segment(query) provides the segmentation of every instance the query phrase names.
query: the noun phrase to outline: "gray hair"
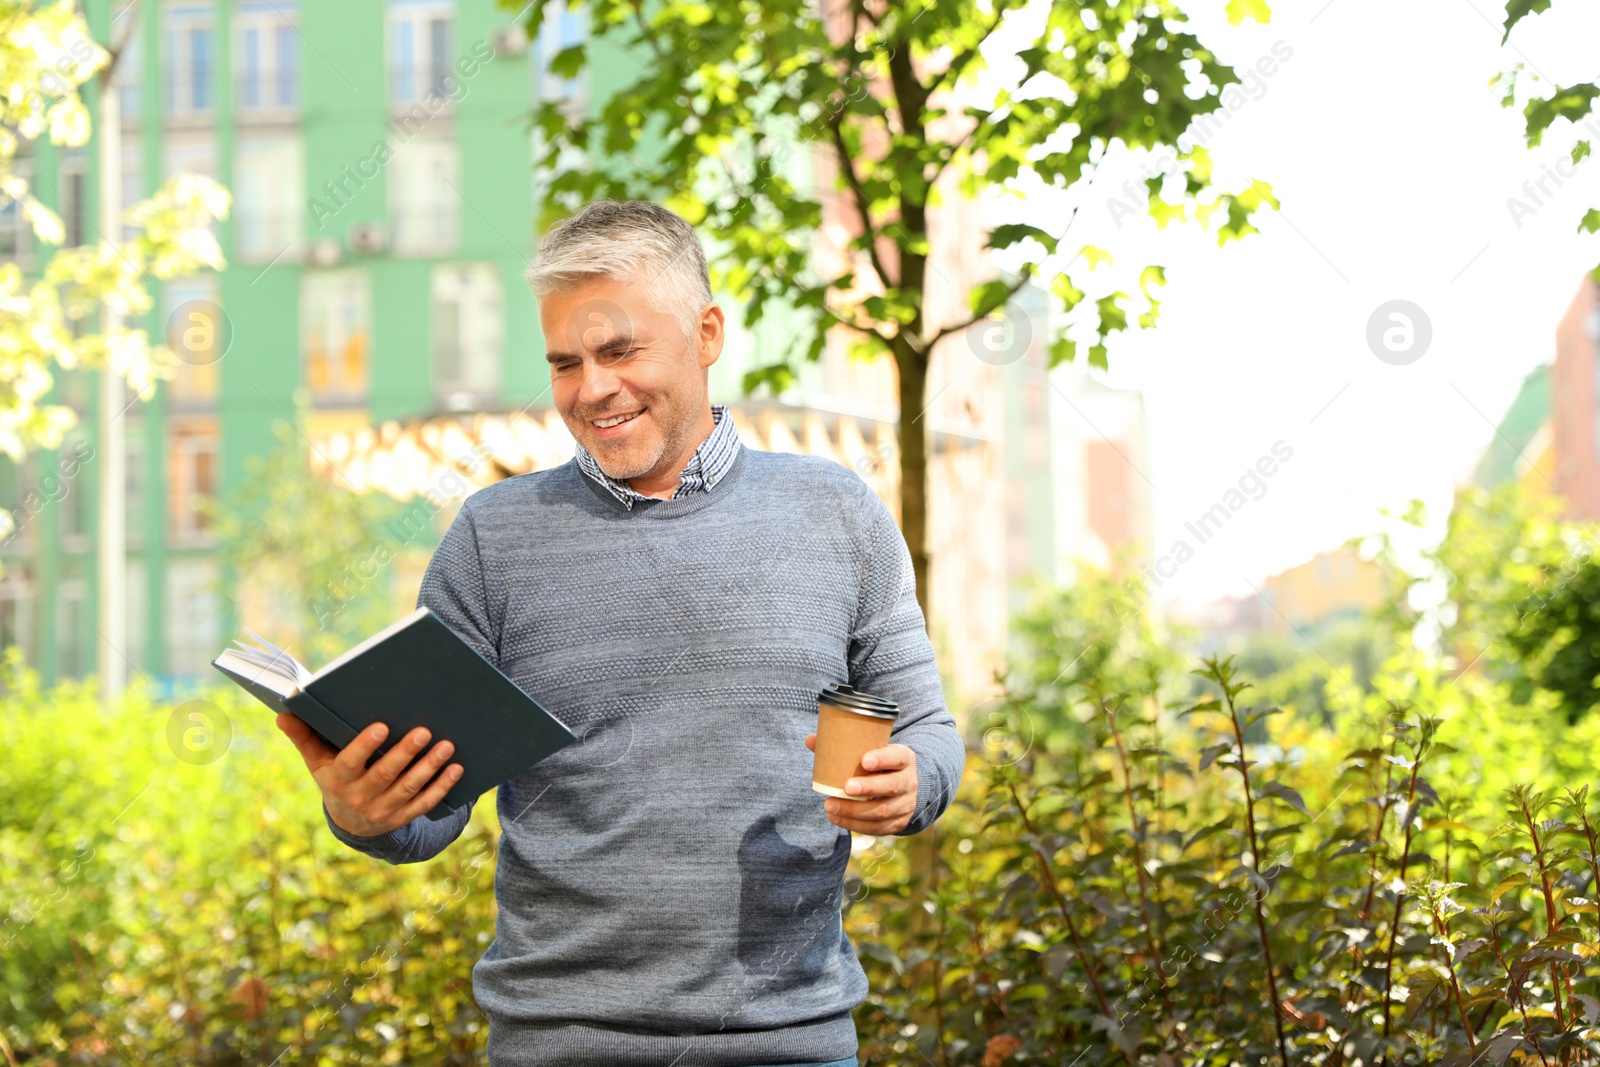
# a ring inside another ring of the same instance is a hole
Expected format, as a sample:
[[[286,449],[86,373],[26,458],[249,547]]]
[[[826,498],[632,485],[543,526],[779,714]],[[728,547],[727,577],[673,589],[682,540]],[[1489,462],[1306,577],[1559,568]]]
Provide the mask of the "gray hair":
[[[539,242],[536,257],[524,273],[524,280],[538,298],[588,279],[603,276],[625,282],[646,281],[644,297],[652,307],[676,319],[690,349],[694,349],[700,312],[713,300],[706,257],[701,241],[687,222],[675,213],[652,202],[603,199],[585,205],[577,213],[555,224]]]

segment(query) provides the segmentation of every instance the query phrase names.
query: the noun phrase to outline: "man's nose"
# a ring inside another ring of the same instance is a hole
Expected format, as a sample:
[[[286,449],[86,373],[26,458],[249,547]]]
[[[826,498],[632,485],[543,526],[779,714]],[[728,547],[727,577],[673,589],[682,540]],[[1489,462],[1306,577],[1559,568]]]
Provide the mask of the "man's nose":
[[[602,365],[601,361],[584,360],[581,365],[581,379],[577,398],[580,403],[589,406],[595,406],[617,391],[618,379],[614,369]]]

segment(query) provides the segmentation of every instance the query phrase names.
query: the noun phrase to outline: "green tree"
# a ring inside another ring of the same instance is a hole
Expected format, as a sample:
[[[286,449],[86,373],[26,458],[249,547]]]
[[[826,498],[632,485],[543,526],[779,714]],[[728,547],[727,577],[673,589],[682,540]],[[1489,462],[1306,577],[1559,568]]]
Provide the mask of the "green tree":
[[[432,518],[438,507],[421,499],[405,504],[379,492],[354,493],[316,475],[307,462],[311,405],[304,389],[296,391],[295,426],[280,418],[272,426],[277,443],[266,456],[246,459],[248,478],[224,500],[203,503],[218,538],[218,556],[233,572],[281,595],[291,654],[313,669],[394,621],[393,563],[401,553],[431,551]]]
[[[1537,86],[1525,94],[1522,110],[1525,122],[1526,146],[1531,149],[1541,145],[1545,132],[1560,118],[1576,126],[1592,114],[1595,98],[1600,95],[1600,79],[1582,80],[1566,85],[1544,83],[1538,72],[1529,73],[1527,62],[1518,60],[1512,67],[1493,76],[1488,85],[1501,87],[1503,108],[1516,106],[1518,83]],[[1553,0],[1506,0],[1502,45],[1507,42],[1512,31],[1524,18],[1550,10]],[[1600,232],[1600,207],[1589,207],[1580,219],[1576,230],[1583,233]],[[1592,154],[1592,141],[1587,137],[1578,137],[1570,151],[1570,163],[1575,167]],[[1509,203],[1513,216],[1520,219],[1519,211],[1531,214],[1543,201],[1533,196],[1527,202],[1515,196]],[[1583,129],[1591,134],[1598,129],[1593,119],[1583,122]],[[1600,282],[1600,265],[1589,276]],[[1542,189],[1544,179],[1537,181]]]
[[[540,228],[593,198],[657,199],[713,238],[713,284],[746,302],[745,325],[760,321],[770,304],[794,308],[814,321],[775,362],[749,372],[743,388],[781,391],[795,379],[796,359],[819,359],[828,330],[841,326],[854,337],[853,356],[891,358],[898,370],[901,519],[925,616],[929,617],[926,488],[927,375],[934,346],[963,332],[975,347],[1005,318],[1008,301],[1029,280],[1044,280],[1065,325],[1049,346],[1051,364],[1072,360],[1084,344],[1090,364],[1105,367],[1109,335],[1129,327],[1130,295],[1116,288],[1090,299],[1088,271],[1111,259],[1112,250],[1063,244],[1077,211],[1048,225],[1005,224],[988,231],[985,248],[1023,256],[1016,273],[975,287],[959,320],[942,326],[949,309],[929,307],[930,219],[945,198],[1045,186],[1058,190],[1086,189],[1117,141],[1130,149],[1175,149],[1174,172],[1148,178],[1148,212],[1157,224],[1220,213],[1219,244],[1255,231],[1249,218],[1264,203],[1278,206],[1267,184],[1253,180],[1234,193],[1212,189],[1211,158],[1203,147],[1178,144],[1192,120],[1220,108],[1223,90],[1240,79],[1185,27],[1185,15],[1171,2],[1085,6],[1075,0],[1055,0],[1030,46],[1000,56],[1001,29],[1023,0],[916,0],[901,4],[853,0],[825,20],[812,0],[645,3],[641,0],[573,0],[568,6],[588,11],[592,36],[553,57],[551,73],[568,78],[619,50],[638,58],[636,78],[606,98],[593,117],[577,115],[566,101],[542,102],[529,117],[546,146],[534,169],[552,175],[545,188]],[[859,231],[848,247],[863,268],[819,275],[811,239],[823,219],[820,196],[791,182],[786,164],[799,147],[825,145],[838,162],[837,188]],[[1150,264],[1133,274],[1146,302],[1137,325],[1155,326],[1164,269]],[[1021,67],[1018,82],[981,92],[976,75],[1002,59]],[[1230,21],[1269,18],[1265,0],[1228,0]],[[501,0],[507,9],[524,9],[530,37],[538,32],[550,4]],[[574,153],[593,165],[563,166]]]
[[[55,448],[76,419],[70,407],[39,403],[53,383],[52,366],[110,368],[121,372],[141,400],[151,399],[157,379],[171,377],[177,362],[165,345],[151,345],[144,329],[119,328],[110,334],[89,330],[74,336],[72,325],[110,304],[125,315],[139,315],[152,308],[145,277],[168,278],[205,268],[220,269],[226,265],[209,225],[227,214],[230,198],[225,188],[204,177],[182,173],[171,178],[150,199],[128,207],[124,219],[138,230],[125,242],[88,226],[96,241],[79,247],[61,247],[66,233],[59,215],[35,196],[16,159],[40,136],[59,146],[82,146],[90,141],[92,122],[79,90],[96,73],[104,93],[116,54],[94,40],[70,0],[42,4],[29,0],[0,0],[0,126],[0,209],[15,204],[40,242],[57,247],[38,279],[28,280],[14,263],[0,264],[0,450],[17,461],[35,447]]]
[[[1600,545],[1600,530],[1592,523],[1563,521],[1556,498],[1532,495],[1513,482],[1490,491],[1475,486],[1459,493],[1443,542],[1431,555],[1443,575],[1447,595],[1440,618],[1443,642],[1465,670],[1475,667],[1494,679],[1508,683],[1510,699],[1525,705],[1539,689],[1555,695],[1570,724],[1600,701],[1600,567],[1594,556]]]

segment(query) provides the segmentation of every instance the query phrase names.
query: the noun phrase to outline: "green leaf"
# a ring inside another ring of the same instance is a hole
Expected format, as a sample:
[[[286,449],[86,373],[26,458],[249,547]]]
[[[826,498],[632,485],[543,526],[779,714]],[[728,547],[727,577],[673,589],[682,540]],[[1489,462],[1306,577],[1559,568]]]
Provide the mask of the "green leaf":
[[[1526,120],[1526,142],[1529,148],[1541,144],[1543,132],[1558,118],[1564,118],[1574,123],[1590,113],[1594,98],[1600,94],[1600,85],[1590,82],[1559,88],[1549,98],[1531,98],[1523,110]]]
[[[1085,244],[1080,249],[1078,254],[1087,261],[1088,267],[1092,272],[1101,262],[1111,264],[1113,259],[1111,251],[1089,244]]]
[[[1278,782],[1269,782],[1261,787],[1261,793],[1266,796],[1271,796],[1288,804],[1305,815],[1309,815],[1308,808],[1299,792],[1290,787]]]
[[[1282,714],[1284,709],[1279,707],[1257,708],[1246,709],[1244,719],[1247,726],[1271,716]]]
[[[1013,223],[996,226],[990,233],[986,246],[993,249],[1005,249],[1030,238],[1037,240],[1044,246],[1048,254],[1054,254],[1058,243],[1058,238],[1041,228],[1025,223]]]
[[[1066,310],[1070,312],[1074,308],[1083,300],[1086,294],[1072,283],[1066,272],[1061,272],[1052,280],[1050,288],[1051,293],[1061,299]]]
[[[1528,15],[1542,12],[1548,10],[1551,0],[1507,0],[1505,26],[1501,44],[1505,43],[1515,25]]]
[[[1226,817],[1217,822],[1203,828],[1183,842],[1181,851],[1186,851],[1195,844],[1225,829],[1232,828],[1232,817]]]
[[[549,69],[552,74],[561,78],[576,78],[586,66],[586,45],[581,43],[566,47],[552,57],[549,63]]]
[[[1065,335],[1053,341],[1049,348],[1049,358],[1050,368],[1074,361],[1076,353],[1076,343]]]
[[[969,293],[969,306],[974,315],[982,317],[1004,305],[1008,297],[1010,287],[1008,283],[1002,280],[990,280],[976,287]]]
[[[1155,326],[1161,304],[1150,291],[1150,285],[1165,285],[1166,281],[1163,267],[1158,265],[1149,265],[1142,271],[1139,282],[1141,290],[1149,304],[1148,309],[1139,316],[1138,323],[1141,328],[1151,328]]]
[[[1096,304],[1099,314],[1099,329],[1102,337],[1114,331],[1127,329],[1128,321],[1126,311],[1117,301],[1130,299],[1127,293],[1116,291],[1096,300]]]
[[[1225,11],[1230,25],[1239,26],[1246,17],[1263,24],[1270,22],[1271,9],[1266,0],[1228,0]]]

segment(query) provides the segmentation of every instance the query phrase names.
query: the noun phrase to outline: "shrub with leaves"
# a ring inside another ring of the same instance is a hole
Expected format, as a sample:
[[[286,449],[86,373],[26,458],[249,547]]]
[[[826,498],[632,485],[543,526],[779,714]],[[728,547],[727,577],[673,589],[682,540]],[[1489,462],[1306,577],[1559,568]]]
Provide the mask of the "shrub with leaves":
[[[315,786],[267,710],[229,685],[173,708],[133,686],[114,716],[102,715],[93,686],[70,682],[46,692],[13,647],[2,665],[6,714],[0,717],[0,870],[0,1064],[107,1064],[481,1064],[487,1023],[472,999],[470,969],[493,935],[494,805],[479,805],[460,841],[432,862],[397,867],[375,862],[342,846],[326,831]]]
[[[1502,821],[1460,822],[1463,761],[1438,738],[1440,719],[1394,701],[1373,722],[1346,722],[1347,744],[1273,742],[1311,737],[1272,708],[1245,706],[1231,660],[1210,658],[1199,672],[1215,695],[1177,709],[1103,699],[1078,709],[1092,741],[1070,759],[1044,758],[1026,744],[969,764],[968,786],[951,807],[930,895],[936,919],[932,941],[909,941],[900,867],[869,850],[846,917],[875,991],[858,1016],[865,1064],[1164,1064],[1575,1064],[1600,1060],[1600,1003],[1595,985],[1597,848],[1600,813],[1583,788],[1555,793],[1520,785],[1505,794]],[[1013,705],[1016,739],[1032,736],[1025,702]],[[914,965],[931,957],[937,964],[926,981]]]

